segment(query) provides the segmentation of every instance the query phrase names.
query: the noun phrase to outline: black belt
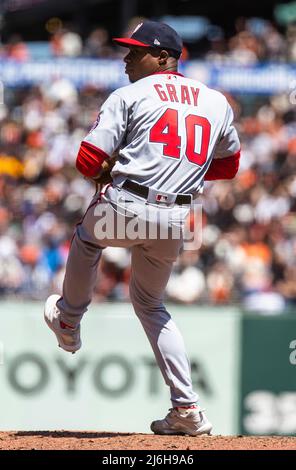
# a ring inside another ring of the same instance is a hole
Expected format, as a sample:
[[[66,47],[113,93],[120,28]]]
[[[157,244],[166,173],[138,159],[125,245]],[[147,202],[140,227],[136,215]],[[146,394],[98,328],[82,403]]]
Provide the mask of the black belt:
[[[146,199],[148,198],[149,191],[149,187],[130,181],[131,180],[126,180],[123,185],[122,188],[123,188],[133,193]],[[175,203],[179,205],[187,204],[191,204],[191,197],[192,196],[183,194],[178,194],[174,203]]]

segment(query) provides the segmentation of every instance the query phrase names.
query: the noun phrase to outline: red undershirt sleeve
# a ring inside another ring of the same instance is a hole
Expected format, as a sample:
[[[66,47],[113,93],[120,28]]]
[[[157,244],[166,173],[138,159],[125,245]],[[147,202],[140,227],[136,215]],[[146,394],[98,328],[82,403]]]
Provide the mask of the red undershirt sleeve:
[[[217,159],[213,159],[208,169],[204,179],[207,181],[215,180],[230,179],[234,178],[239,168],[240,150],[233,155],[223,158]]]
[[[109,158],[109,157],[104,151],[99,148],[88,142],[82,141],[77,157],[76,162],[76,167],[78,171],[87,177],[93,177],[97,176],[101,168],[103,161]]]

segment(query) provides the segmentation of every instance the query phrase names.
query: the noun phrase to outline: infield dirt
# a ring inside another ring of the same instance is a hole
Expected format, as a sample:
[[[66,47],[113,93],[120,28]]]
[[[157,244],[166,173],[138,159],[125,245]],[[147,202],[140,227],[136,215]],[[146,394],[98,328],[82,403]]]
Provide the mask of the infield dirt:
[[[107,432],[77,431],[22,431],[14,432],[0,432],[0,450],[172,450],[249,450],[296,450],[296,437],[264,436],[255,437],[247,436],[216,436],[198,437],[176,436],[156,436],[152,434],[114,433]]]

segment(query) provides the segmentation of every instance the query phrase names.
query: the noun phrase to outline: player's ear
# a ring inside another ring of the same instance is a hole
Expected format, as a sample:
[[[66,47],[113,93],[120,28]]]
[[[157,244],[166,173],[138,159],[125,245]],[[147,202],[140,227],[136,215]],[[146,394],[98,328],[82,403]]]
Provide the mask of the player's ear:
[[[167,62],[169,55],[169,53],[165,50],[161,50],[159,56],[159,65],[165,65]]]

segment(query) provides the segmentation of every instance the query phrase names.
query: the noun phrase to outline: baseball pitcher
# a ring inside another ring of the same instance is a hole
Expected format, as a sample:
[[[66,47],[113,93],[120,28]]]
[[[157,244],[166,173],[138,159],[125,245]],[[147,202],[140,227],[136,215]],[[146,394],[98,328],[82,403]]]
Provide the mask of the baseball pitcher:
[[[52,295],[46,301],[44,314],[46,323],[56,336],[61,348],[73,353],[81,347],[80,330],[81,320],[91,301],[102,250],[109,245],[130,248],[132,264],[130,286],[131,302],[148,338],[165,381],[170,389],[172,407],[166,417],[151,424],[151,430],[157,434],[186,434],[194,436],[211,433],[212,427],[200,405],[198,397],[192,387],[189,363],[181,335],[163,303],[164,292],[174,263],[182,247],[182,227],[190,209],[192,201],[202,189],[205,180],[230,179],[236,175],[239,165],[240,145],[237,133],[233,125],[233,112],[225,97],[220,93],[195,80],[188,79],[178,72],[178,60],[182,51],[182,40],[172,28],[162,23],[147,21],[138,25],[130,38],[115,38],[114,42],[130,49],[124,59],[127,74],[131,84],[113,92],[102,106],[96,123],[81,144],[76,163],[77,168],[85,177],[94,179],[100,184],[108,181],[92,200],[82,220],[77,226],[72,242],[67,263],[62,296]]]

